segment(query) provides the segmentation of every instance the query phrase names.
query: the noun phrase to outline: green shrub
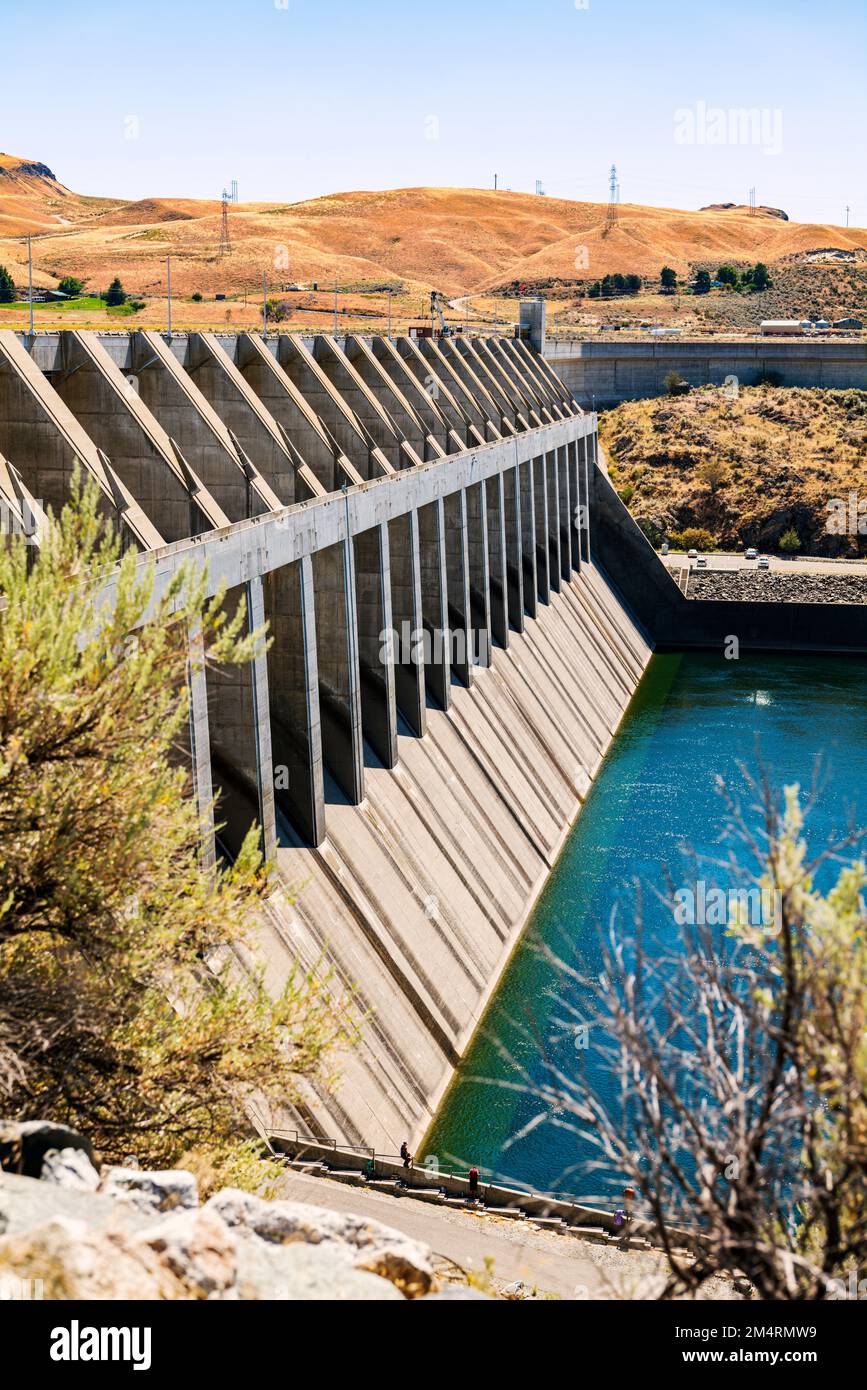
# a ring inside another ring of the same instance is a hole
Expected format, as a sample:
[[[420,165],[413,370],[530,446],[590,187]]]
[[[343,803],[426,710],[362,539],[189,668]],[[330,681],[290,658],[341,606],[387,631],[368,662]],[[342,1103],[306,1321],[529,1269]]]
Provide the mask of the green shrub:
[[[797,551],[801,548],[801,542],[797,531],[792,527],[787,530],[780,538],[778,545],[779,549],[786,553],[793,553]]]
[[[704,528],[696,527],[688,527],[681,531],[670,533],[670,544],[674,549],[686,551],[693,548],[702,551],[713,550],[716,546],[716,541],[712,534]]]

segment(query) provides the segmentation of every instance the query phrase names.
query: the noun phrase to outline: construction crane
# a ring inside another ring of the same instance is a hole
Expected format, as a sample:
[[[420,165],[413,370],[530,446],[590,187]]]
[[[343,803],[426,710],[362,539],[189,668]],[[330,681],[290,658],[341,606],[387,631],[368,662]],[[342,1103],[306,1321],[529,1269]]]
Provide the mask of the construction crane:
[[[432,320],[438,318],[440,325],[441,335],[445,337],[451,336],[451,330],[448,326],[444,317],[443,310],[443,305],[447,306],[447,302],[439,292],[431,290],[430,301],[431,316]]]

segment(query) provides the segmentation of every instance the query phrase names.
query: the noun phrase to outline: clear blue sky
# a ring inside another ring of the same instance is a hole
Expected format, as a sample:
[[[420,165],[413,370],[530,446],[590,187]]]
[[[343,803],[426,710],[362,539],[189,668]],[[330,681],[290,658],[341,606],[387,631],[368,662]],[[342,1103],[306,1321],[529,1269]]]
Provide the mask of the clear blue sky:
[[[622,200],[693,209],[712,200],[746,202],[752,184],[760,202],[783,207],[796,219],[843,223],[848,201],[853,225],[867,225],[862,156],[867,83],[867,9],[861,0],[733,0],[721,5],[702,0],[589,0],[586,10],[569,0],[160,0],[3,0],[0,90],[0,149],[43,160],[76,191],[132,197],[159,195],[217,196],[231,177],[238,178],[241,201],[292,201],[339,190],[432,184],[488,187],[496,170],[503,186],[532,192],[539,177],[550,194],[592,200],[606,197],[609,164],[618,166]],[[695,112],[695,130],[706,129],[715,108],[757,108],[765,112],[765,130],[758,142],[690,143],[675,139],[675,111]]]

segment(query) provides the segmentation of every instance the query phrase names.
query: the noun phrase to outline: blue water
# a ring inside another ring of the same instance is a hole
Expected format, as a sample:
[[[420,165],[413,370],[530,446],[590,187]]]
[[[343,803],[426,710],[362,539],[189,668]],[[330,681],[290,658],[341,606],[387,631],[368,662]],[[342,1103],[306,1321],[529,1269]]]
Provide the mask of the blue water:
[[[819,795],[807,825],[807,840],[816,850],[854,824],[867,826],[867,662],[851,658],[760,656],[730,662],[713,653],[654,657],[527,929],[427,1139],[423,1152],[522,1184],[586,1197],[600,1193],[600,1178],[587,1167],[595,1153],[588,1142],[546,1121],[516,1142],[511,1141],[540,1110],[539,1099],[485,1081],[550,1081],[546,1060],[573,1076],[580,1066],[603,1095],[613,1084],[592,1049],[577,1053],[574,1030],[563,1025],[571,987],[537,949],[541,941],[581,972],[593,973],[600,960],[599,931],[616,907],[625,926],[635,919],[636,879],[665,891],[666,880],[678,885],[702,877],[720,883],[719,871],[703,865],[704,856],[718,856],[728,814],[717,787],[718,776],[750,803],[741,764],[755,773],[761,762],[776,787],[798,782],[806,792],[818,781]],[[645,915],[654,930],[676,934],[670,911],[644,893]],[[839,870],[828,865],[824,885]]]

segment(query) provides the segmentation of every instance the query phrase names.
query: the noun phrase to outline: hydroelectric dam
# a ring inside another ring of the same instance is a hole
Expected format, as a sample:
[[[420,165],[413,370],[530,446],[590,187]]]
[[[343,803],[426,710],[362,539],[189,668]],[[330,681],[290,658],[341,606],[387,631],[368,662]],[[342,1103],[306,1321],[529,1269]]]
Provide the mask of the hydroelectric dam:
[[[597,450],[596,421],[527,338],[413,338],[65,332],[26,335],[0,330],[0,507],[38,546],[47,508],[64,504],[76,465],[99,486],[103,511],[163,590],[182,563],[206,565],[210,593],[226,583],[228,608],[244,596],[252,629],[267,622],[272,645],[247,668],[205,672],[191,680],[188,760],[207,858],[235,853],[254,820],[276,871],[257,940],[270,982],[277,988],[297,962],[331,969],[337,992],[352,989],[362,1031],[333,1092],[310,1087],[294,1118],[308,1133],[395,1152],[402,1139],[418,1144],[463,1056],[656,647],[719,650],[733,633],[750,650],[867,652],[867,607],[856,605],[714,603],[685,597],[611,488]]]

